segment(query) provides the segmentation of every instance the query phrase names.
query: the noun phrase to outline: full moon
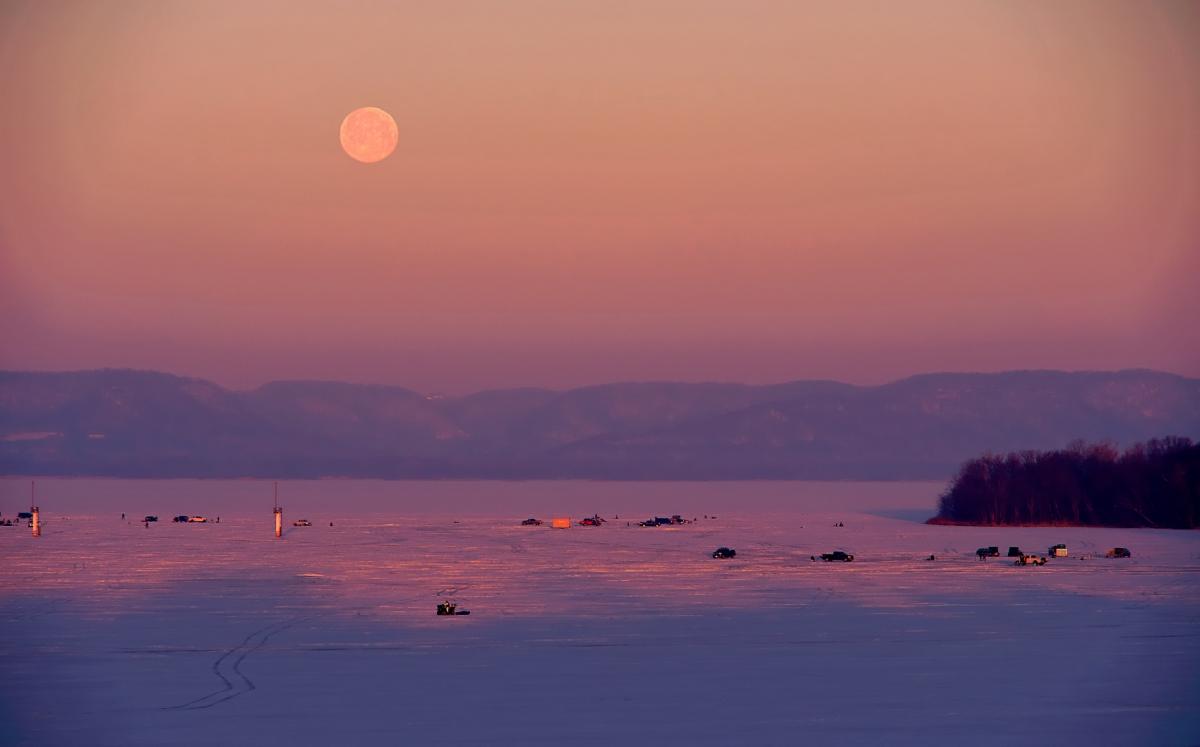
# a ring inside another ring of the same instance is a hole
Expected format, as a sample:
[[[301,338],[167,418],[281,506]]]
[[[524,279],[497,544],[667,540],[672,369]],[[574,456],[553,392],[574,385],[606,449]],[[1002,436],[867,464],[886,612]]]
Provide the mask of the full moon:
[[[362,107],[351,112],[343,119],[340,129],[340,141],[344,150],[351,158],[364,163],[375,163],[387,157],[394,151],[398,141],[398,127],[392,116],[385,111],[375,107]]]

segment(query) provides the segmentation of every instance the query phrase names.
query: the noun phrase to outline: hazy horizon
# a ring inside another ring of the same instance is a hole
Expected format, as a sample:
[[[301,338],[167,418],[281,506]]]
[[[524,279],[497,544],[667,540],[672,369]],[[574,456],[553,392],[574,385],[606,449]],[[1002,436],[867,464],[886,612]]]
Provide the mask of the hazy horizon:
[[[139,368],[178,371],[237,387],[276,378],[393,382],[424,390],[466,391],[517,386],[561,388],[613,380],[782,381],[804,377],[874,384],[918,371],[1151,368],[1200,377],[1200,213],[1200,5],[1188,2],[1020,2],[925,0],[903,4],[652,2],[628,5],[523,1],[442,6],[266,0],[244,3],[130,2],[7,2],[0,13],[0,93],[13,115],[0,122],[0,366],[33,369]],[[349,111],[375,105],[393,115],[400,136],[394,153],[372,165],[350,159],[339,145],[339,124]]]
[[[570,386],[542,386],[523,384],[507,386],[486,386],[457,390],[444,387],[420,388],[408,385],[403,381],[339,378],[307,378],[275,376],[240,384],[180,371],[122,366],[104,366],[95,368],[45,369],[0,368],[0,373],[37,374],[69,374],[108,370],[168,375],[183,379],[196,379],[210,382],[228,390],[238,392],[250,391],[272,383],[328,383],[401,388],[424,394],[456,397],[492,391],[535,389],[559,392],[596,387],[623,385],[669,384],[724,385],[759,387],[810,381],[824,381],[866,388],[882,386],[918,377],[933,376],[985,376],[1022,373],[1107,374],[1130,372],[1146,372],[1190,379],[1200,378],[1175,371],[1137,367],[1130,367],[1107,370],[1095,369],[1078,369],[1018,368],[989,370],[940,370],[916,371],[896,377],[877,380],[857,381],[830,378],[798,377],[759,381],[704,379],[624,379],[588,381]]]

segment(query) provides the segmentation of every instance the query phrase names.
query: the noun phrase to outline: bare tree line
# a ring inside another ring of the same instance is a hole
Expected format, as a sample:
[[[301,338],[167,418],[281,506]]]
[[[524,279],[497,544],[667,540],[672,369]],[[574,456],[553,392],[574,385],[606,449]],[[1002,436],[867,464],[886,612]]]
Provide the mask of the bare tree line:
[[[1200,446],[1183,437],[1167,437],[1136,444],[1121,452],[1108,443],[1088,444],[1077,440],[1063,450],[1015,452],[999,455],[989,453],[965,463],[939,501],[939,513],[930,523],[993,525],[1082,525],[1135,527],[1194,528],[1200,525]]]

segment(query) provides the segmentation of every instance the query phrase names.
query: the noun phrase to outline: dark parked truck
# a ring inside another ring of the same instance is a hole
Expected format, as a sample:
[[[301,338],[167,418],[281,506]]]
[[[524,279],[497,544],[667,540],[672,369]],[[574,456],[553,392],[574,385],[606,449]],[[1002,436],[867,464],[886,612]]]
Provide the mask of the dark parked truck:
[[[736,557],[736,551],[727,547],[720,547],[711,554],[714,559],[730,559]]]
[[[830,562],[838,561],[843,562],[850,562],[854,560],[854,555],[841,551],[835,551],[829,553],[821,554],[820,557],[823,561]]]
[[[979,559],[984,559],[988,557],[999,557],[1000,554],[998,546],[991,546],[977,549],[976,554]]]
[[[1108,550],[1106,553],[1106,558],[1131,558],[1131,553],[1129,549],[1122,547],[1115,547]]]
[[[639,522],[639,526],[649,527],[679,525],[692,523],[688,520],[683,519],[681,515],[674,515],[670,517],[654,517],[643,522]]]

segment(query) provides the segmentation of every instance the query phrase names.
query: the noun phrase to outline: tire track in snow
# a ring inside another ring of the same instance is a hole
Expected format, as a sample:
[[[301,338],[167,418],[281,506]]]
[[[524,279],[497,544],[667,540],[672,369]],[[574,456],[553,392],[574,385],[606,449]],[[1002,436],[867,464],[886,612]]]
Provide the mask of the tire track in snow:
[[[177,705],[163,707],[163,710],[192,710],[207,709],[257,689],[255,683],[241,671],[241,665],[249,655],[261,648],[273,635],[289,628],[301,621],[301,617],[292,620],[271,624],[249,634],[236,646],[222,653],[211,665],[211,670],[222,682],[221,688],[199,698]]]

